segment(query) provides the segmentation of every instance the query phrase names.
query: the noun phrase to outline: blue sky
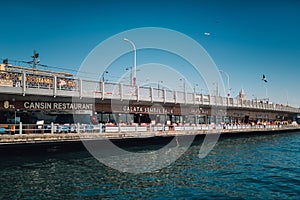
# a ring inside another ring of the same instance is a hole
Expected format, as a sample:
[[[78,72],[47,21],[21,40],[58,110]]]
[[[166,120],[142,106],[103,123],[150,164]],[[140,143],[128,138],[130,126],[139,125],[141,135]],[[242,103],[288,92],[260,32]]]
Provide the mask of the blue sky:
[[[300,2],[296,0],[280,1],[263,0],[241,1],[219,1],[213,0],[201,1],[160,1],[156,0],[148,1],[116,1],[112,0],[100,1],[27,1],[1,0],[0,5],[1,9],[0,58],[8,58],[12,60],[29,60],[33,50],[36,49],[40,54],[41,64],[77,70],[90,51],[98,44],[111,36],[130,29],[142,27],[160,27],[172,29],[183,33],[194,39],[203,46],[213,59],[217,66],[229,74],[233,96],[237,95],[238,91],[243,87],[248,99],[265,97],[265,90],[261,78],[262,74],[266,75],[269,81],[267,85],[268,95],[273,102],[295,105],[300,107],[300,96],[298,82],[300,71]],[[203,32],[210,32],[210,36],[206,36]],[[106,77],[113,79],[112,73]],[[138,64],[143,62],[141,57]],[[225,82],[227,78],[223,76]]]

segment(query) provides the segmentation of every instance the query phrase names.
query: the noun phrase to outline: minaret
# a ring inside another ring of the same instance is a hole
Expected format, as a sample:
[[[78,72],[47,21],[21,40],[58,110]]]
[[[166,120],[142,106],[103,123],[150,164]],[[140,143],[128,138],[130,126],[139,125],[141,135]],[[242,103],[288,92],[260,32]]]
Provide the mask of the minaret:
[[[239,94],[239,98],[242,100],[246,100],[246,95],[244,89],[242,88]]]

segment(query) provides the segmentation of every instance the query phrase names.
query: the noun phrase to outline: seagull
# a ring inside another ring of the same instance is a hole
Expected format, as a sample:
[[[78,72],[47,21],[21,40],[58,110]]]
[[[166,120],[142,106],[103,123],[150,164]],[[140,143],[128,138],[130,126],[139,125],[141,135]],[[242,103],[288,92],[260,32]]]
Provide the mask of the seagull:
[[[267,82],[267,80],[264,74],[263,75],[262,80],[265,82]]]
[[[209,36],[210,36],[210,32],[204,32],[204,35]]]

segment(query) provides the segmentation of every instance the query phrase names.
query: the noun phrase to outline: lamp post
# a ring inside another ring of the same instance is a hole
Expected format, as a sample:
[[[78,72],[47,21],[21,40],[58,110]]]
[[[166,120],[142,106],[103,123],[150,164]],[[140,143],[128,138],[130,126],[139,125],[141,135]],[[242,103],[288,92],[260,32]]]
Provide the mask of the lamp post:
[[[219,93],[219,89],[218,82],[213,82],[213,85],[216,85],[215,94],[215,96],[220,96]]]
[[[227,96],[230,97],[230,88],[229,77],[228,73],[224,72],[226,71],[220,70],[219,71],[223,73],[227,76],[227,85],[228,91]]]
[[[288,95],[288,91],[286,89],[287,102],[287,107],[289,104]]]
[[[194,93],[196,93],[196,86],[198,86],[198,84],[195,84],[194,87]]]
[[[183,81],[183,91],[185,94],[186,90],[185,78],[181,78],[180,81]]]
[[[268,96],[267,87],[264,85],[263,85],[265,89],[266,100],[268,100]]]
[[[163,81],[158,81],[158,97],[160,97],[160,83],[163,83]]]
[[[128,67],[130,68],[126,68],[126,70],[130,70],[130,86],[132,86],[132,67]]]
[[[108,71],[104,71],[102,75],[102,81],[105,82],[105,73],[108,73]]]
[[[124,41],[128,42],[133,46],[134,52],[134,74],[133,81],[133,85],[136,86],[136,47],[134,43],[130,40],[128,38],[124,38]]]

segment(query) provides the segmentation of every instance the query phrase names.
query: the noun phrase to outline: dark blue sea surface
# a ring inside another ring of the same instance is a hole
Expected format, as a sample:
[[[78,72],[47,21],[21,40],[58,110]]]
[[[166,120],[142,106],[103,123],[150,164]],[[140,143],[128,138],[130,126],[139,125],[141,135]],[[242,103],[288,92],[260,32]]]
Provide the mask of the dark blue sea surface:
[[[0,160],[0,199],[101,199],[105,198],[124,199],[163,199],[168,198],[189,199],[299,199],[300,195],[300,132],[235,137],[222,137],[212,151],[205,158],[201,159],[197,156],[203,140],[195,141],[188,151],[172,164],[164,168],[151,173],[136,174],[123,173],[105,166],[90,155],[87,151],[65,152],[42,154],[2,156]],[[130,150],[134,151],[141,151],[157,147],[150,146],[135,147]]]

